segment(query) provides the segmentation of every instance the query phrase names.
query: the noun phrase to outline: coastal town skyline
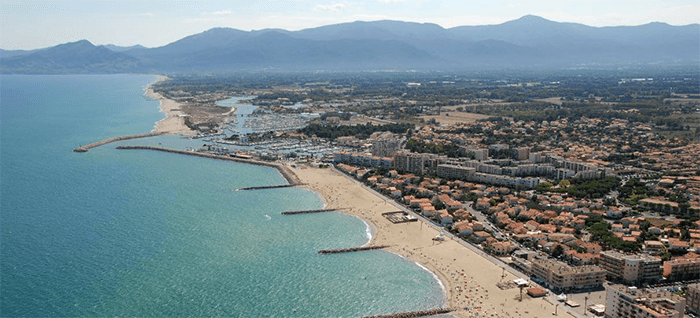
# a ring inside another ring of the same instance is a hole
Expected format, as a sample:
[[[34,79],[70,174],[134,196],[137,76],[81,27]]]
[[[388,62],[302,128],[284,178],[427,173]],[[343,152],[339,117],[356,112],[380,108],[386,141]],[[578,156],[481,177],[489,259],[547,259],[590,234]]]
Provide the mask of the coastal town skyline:
[[[433,23],[445,28],[464,26],[501,24],[528,15],[536,15],[552,21],[578,23],[596,27],[615,26],[633,26],[656,22],[678,25],[694,24],[700,22],[700,9],[693,1],[646,1],[631,3],[624,2],[584,1],[574,4],[551,1],[522,1],[478,2],[403,0],[377,0],[369,1],[289,1],[282,4],[268,1],[251,3],[243,2],[210,2],[204,3],[186,2],[164,3],[154,1],[124,2],[101,1],[97,2],[73,1],[19,1],[0,4],[1,26],[0,48],[5,50],[36,49],[79,40],[86,39],[96,44],[112,44],[121,46],[142,45],[148,47],[162,46],[187,36],[216,27],[228,27],[246,31],[273,28],[278,28],[292,31],[328,25],[358,21],[394,20],[423,23]]]
[[[469,1],[412,0],[166,1],[158,0],[6,0],[0,4],[0,222],[0,317],[142,316],[351,317],[376,318],[421,317],[447,314],[451,317],[630,317],[679,318],[700,316],[700,7],[696,0],[580,1],[529,0]]]

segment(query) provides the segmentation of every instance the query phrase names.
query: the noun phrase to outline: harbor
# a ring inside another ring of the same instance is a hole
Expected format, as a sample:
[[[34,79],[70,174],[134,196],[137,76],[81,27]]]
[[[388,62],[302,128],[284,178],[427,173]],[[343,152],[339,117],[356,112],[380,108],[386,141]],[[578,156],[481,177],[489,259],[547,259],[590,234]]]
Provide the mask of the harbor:
[[[273,162],[267,162],[249,159],[245,159],[241,158],[222,155],[218,155],[200,152],[179,150],[161,147],[149,146],[119,146],[115,149],[124,150],[149,150],[165,152],[179,154],[202,157],[213,159],[238,162],[241,163],[245,163],[255,165],[271,167],[277,169],[280,173],[287,181],[290,184],[285,186],[296,186],[302,184],[297,175],[281,164]]]

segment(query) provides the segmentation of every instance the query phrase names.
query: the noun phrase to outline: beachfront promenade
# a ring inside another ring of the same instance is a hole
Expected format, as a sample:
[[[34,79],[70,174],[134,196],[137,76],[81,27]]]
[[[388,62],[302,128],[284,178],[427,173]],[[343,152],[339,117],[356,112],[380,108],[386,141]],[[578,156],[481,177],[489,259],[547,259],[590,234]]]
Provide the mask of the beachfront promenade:
[[[169,133],[159,132],[150,132],[152,133],[139,134],[124,136],[113,137],[83,146],[80,146],[72,151],[81,153],[86,152],[90,149],[114,142],[133,139],[145,138],[158,136],[163,135]]]

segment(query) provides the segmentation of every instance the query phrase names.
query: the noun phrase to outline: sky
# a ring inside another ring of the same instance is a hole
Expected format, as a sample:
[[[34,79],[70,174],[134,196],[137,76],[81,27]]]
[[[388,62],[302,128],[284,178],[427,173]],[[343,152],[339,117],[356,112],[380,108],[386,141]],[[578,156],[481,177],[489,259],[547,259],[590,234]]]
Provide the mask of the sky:
[[[663,22],[673,25],[700,23],[700,2],[696,0],[444,0],[223,0],[191,1],[123,0],[115,1],[93,0],[18,1],[14,0],[0,0],[0,48],[9,50],[42,48],[85,39],[95,44],[113,44],[122,46],[141,45],[148,47],[158,47],[215,27],[229,27],[247,31],[271,28],[298,30],[332,24],[357,21],[396,20],[437,24],[445,28],[466,25],[498,24],[532,14],[557,22],[575,22],[597,27],[646,24],[652,22]]]

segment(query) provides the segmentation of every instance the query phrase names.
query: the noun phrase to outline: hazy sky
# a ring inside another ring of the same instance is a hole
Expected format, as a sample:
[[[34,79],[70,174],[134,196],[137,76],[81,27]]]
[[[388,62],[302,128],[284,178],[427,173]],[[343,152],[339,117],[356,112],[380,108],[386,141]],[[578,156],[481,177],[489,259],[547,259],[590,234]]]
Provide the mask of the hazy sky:
[[[84,1],[28,1],[0,0],[0,49],[35,49],[85,39],[97,44],[113,44],[125,46],[140,44],[149,47],[161,46],[187,36],[215,27],[229,27],[245,30],[272,28],[295,30],[344,22],[381,20],[385,19],[435,23],[447,28],[464,25],[499,24],[531,13],[557,22],[575,22],[595,26],[639,25],[651,22],[665,22],[675,26],[700,22],[700,5],[698,0],[446,0],[265,0],[250,1],[228,0],[186,1],[125,0],[115,1],[92,0]]]

